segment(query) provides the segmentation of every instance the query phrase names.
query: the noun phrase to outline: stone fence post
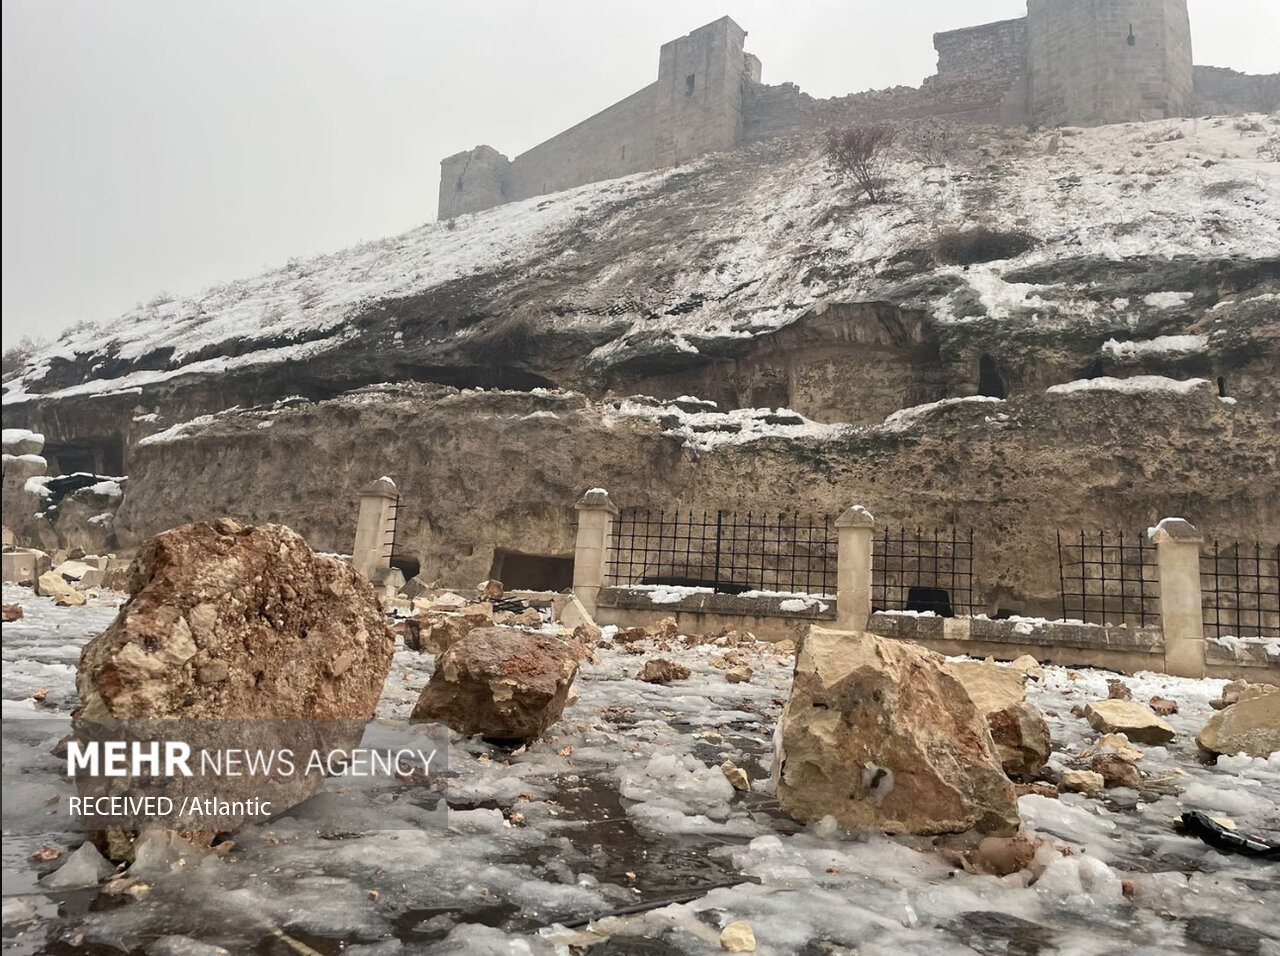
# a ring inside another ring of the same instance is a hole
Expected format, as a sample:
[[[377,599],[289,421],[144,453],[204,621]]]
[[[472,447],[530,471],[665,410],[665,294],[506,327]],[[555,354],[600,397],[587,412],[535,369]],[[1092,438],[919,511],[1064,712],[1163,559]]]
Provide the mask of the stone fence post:
[[[1160,590],[1161,625],[1165,644],[1165,669],[1168,674],[1181,677],[1200,678],[1205,676],[1205,646],[1200,575],[1200,547],[1204,536],[1192,525],[1182,518],[1165,518],[1147,532],[1156,547]]]
[[[605,489],[594,488],[587,491],[575,506],[578,513],[577,532],[573,573],[573,592],[591,617],[596,615],[598,594],[604,584],[605,567],[610,546],[613,520],[619,513]]]
[[[871,612],[871,587],[872,541],[875,524],[874,516],[864,507],[855,504],[836,520],[838,539],[837,581],[837,628],[843,630],[864,631],[868,624]]]
[[[352,565],[364,576],[372,580],[377,570],[390,567],[390,551],[399,495],[398,489],[391,479],[385,476],[362,487],[359,492],[359,507],[356,531],[352,554]]]

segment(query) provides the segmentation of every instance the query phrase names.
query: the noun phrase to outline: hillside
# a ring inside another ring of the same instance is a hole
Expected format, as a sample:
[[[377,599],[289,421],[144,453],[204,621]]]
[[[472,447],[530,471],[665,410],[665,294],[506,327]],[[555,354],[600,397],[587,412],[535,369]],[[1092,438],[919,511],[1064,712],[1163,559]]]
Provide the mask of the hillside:
[[[4,385],[8,414],[26,404],[139,389],[160,399],[216,377],[227,404],[272,400],[294,392],[315,399],[373,382],[411,378],[465,386],[627,388],[647,378],[689,375],[723,357],[743,359],[783,331],[814,320],[834,304],[884,303],[917,343],[939,339],[943,366],[966,343],[1011,347],[1005,378],[1019,379],[1018,343],[1044,351],[1062,347],[1112,362],[1241,346],[1239,324],[1274,317],[1280,270],[1280,163],[1275,160],[1280,123],[1260,116],[1173,121],[1021,135],[991,130],[955,132],[940,164],[927,164],[906,145],[896,152],[891,200],[877,207],[858,203],[832,177],[811,141],[776,141],[739,153],[714,155],[688,167],[608,182],[422,227],[400,236],[309,259],[186,298],[153,301],[111,322],[71,330]],[[966,266],[939,264],[933,252],[940,233],[976,225],[1028,233],[1035,247],[1010,259]],[[954,374],[943,371],[941,395],[959,391]]]

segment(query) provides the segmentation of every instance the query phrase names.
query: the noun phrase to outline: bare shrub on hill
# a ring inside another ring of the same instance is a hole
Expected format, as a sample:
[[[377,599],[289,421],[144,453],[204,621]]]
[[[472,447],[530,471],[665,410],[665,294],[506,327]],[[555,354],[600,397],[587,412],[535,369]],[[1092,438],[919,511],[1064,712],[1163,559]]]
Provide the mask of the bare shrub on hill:
[[[848,128],[827,130],[825,141],[825,154],[828,164],[842,180],[852,181],[857,188],[858,194],[865,194],[870,203],[880,203],[886,198],[888,152],[897,137],[897,129],[887,124],[853,125]]]

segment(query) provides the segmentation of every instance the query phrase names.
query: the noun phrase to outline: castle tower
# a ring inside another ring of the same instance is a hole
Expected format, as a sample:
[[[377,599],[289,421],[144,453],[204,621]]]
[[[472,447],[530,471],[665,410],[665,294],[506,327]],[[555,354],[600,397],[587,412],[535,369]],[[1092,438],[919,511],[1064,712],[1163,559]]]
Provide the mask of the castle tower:
[[[1028,62],[1031,115],[1034,125],[1047,126],[1067,124],[1092,125],[1165,118],[1184,114],[1191,102],[1193,77],[1190,24],[1186,0],[1028,0]]]
[[[483,145],[455,154],[441,161],[441,177],[439,191],[438,219],[444,220],[466,213],[479,211],[503,204],[507,199],[505,192],[505,180],[510,163],[509,159],[490,146]]]
[[[741,112],[744,71],[759,76],[758,60],[749,64],[744,55],[745,31],[727,16],[662,45],[654,106],[654,159],[659,168],[683,163],[707,152],[734,148],[740,142],[742,125]]]

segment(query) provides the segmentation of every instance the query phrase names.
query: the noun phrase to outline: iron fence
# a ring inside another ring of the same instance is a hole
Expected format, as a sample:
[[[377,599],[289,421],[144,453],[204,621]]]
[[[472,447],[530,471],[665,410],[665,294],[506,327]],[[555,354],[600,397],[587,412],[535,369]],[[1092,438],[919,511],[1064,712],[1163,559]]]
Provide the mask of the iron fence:
[[[740,514],[734,511],[671,511],[634,508],[623,510],[615,521],[605,580],[610,586],[653,585],[708,587],[719,593],[737,594],[757,590],[835,597],[837,538],[832,515],[813,516],[792,512]]]
[[[1226,636],[1280,638],[1280,545],[1265,548],[1259,543],[1221,545],[1216,539],[1210,551],[1201,551],[1201,589],[1206,633],[1217,638]]]
[[[954,528],[929,531],[918,528],[913,531],[903,527],[896,530],[886,528],[876,540],[872,557],[872,600],[874,610],[930,611],[945,617],[972,615],[976,610],[973,595],[973,530],[961,532]]]
[[[1142,532],[1128,537],[1122,532],[1080,532],[1078,537],[1064,538],[1060,530],[1057,534],[1063,619],[1099,624],[1154,624],[1160,621],[1158,572],[1155,548]]]

